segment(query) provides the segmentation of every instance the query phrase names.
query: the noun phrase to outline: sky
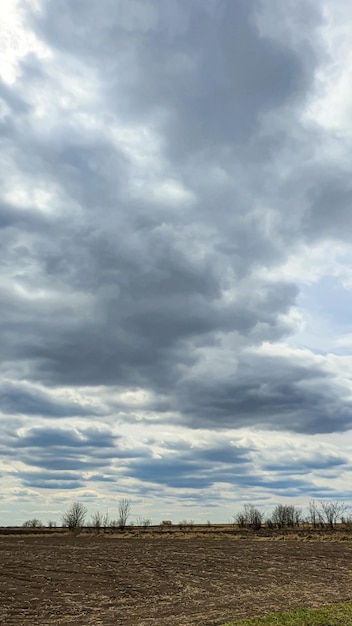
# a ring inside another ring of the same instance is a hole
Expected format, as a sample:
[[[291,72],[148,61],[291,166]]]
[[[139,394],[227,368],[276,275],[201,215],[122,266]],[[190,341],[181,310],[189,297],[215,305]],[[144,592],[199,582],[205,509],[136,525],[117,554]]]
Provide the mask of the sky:
[[[0,245],[1,376],[0,381],[0,525],[20,524],[30,518],[58,521],[73,500],[83,502],[90,512],[107,511],[114,518],[120,498],[130,499],[133,521],[141,514],[158,524],[162,519],[226,522],[247,502],[268,513],[278,502],[306,507],[310,500],[341,500],[352,505],[352,191],[351,172],[352,126],[352,7],[343,0],[65,0],[3,0],[0,9]]]

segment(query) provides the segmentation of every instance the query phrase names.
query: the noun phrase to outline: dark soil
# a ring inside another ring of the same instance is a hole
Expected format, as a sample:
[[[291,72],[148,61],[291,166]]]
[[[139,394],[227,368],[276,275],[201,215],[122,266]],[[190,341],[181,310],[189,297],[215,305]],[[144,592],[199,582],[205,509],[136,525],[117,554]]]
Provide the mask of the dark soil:
[[[38,536],[0,536],[0,624],[11,625],[144,626],[213,626],[222,624],[226,620],[258,615],[301,606],[316,606],[352,599],[352,543],[333,541],[276,541],[198,538],[139,538],[127,539],[105,536]]]

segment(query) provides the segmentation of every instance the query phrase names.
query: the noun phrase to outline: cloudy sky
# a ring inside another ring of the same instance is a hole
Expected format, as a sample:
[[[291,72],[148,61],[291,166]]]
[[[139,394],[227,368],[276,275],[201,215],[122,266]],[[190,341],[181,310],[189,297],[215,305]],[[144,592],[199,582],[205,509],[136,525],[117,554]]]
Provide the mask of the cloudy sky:
[[[85,503],[91,512],[108,509],[113,517],[120,497],[130,498],[133,514],[162,519],[225,522],[247,501],[269,510],[280,501],[306,506],[310,499],[341,499],[352,504],[352,185],[351,172],[352,126],[352,8],[343,0],[7,0],[2,1],[0,12],[1,243],[0,524],[20,523],[31,517],[60,520],[62,513],[75,498]]]

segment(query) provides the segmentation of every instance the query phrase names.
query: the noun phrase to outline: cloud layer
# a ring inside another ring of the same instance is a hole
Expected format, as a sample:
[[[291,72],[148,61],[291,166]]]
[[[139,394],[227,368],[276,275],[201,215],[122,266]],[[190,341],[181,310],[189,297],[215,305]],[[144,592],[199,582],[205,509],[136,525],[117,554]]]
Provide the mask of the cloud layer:
[[[7,45],[0,86],[1,177],[0,232],[1,251],[0,302],[2,343],[0,396],[2,455],[9,482],[4,484],[4,520],[21,517],[28,490],[36,494],[38,510],[59,510],[61,499],[79,497],[110,503],[120,495],[130,496],[139,507],[167,506],[176,516],[186,501],[198,516],[216,501],[220,518],[245,497],[269,503],[278,496],[304,500],[322,494],[341,494],[341,476],[347,477],[352,457],[345,441],[342,450],[339,437],[352,428],[352,412],[349,307],[350,273],[351,182],[347,164],[351,137],[343,103],[351,96],[343,86],[346,18],[342,3],[288,2],[249,0],[188,1],[122,0],[107,3],[43,0],[12,5],[5,30]],[[294,454],[282,457],[280,437],[291,444]],[[330,89],[334,79],[341,100]],[[331,106],[337,115],[332,124]]]

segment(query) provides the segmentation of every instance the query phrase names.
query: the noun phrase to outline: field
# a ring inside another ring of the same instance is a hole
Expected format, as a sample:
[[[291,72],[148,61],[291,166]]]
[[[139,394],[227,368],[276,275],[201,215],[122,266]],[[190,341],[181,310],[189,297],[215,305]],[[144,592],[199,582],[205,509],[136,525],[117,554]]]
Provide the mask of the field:
[[[352,541],[275,540],[255,538],[176,536],[160,536],[156,533],[126,539],[112,535],[39,533],[35,534],[0,536],[0,623],[7,626],[18,625],[171,626],[214,626],[232,620],[305,606],[309,607],[348,600],[352,598]]]

